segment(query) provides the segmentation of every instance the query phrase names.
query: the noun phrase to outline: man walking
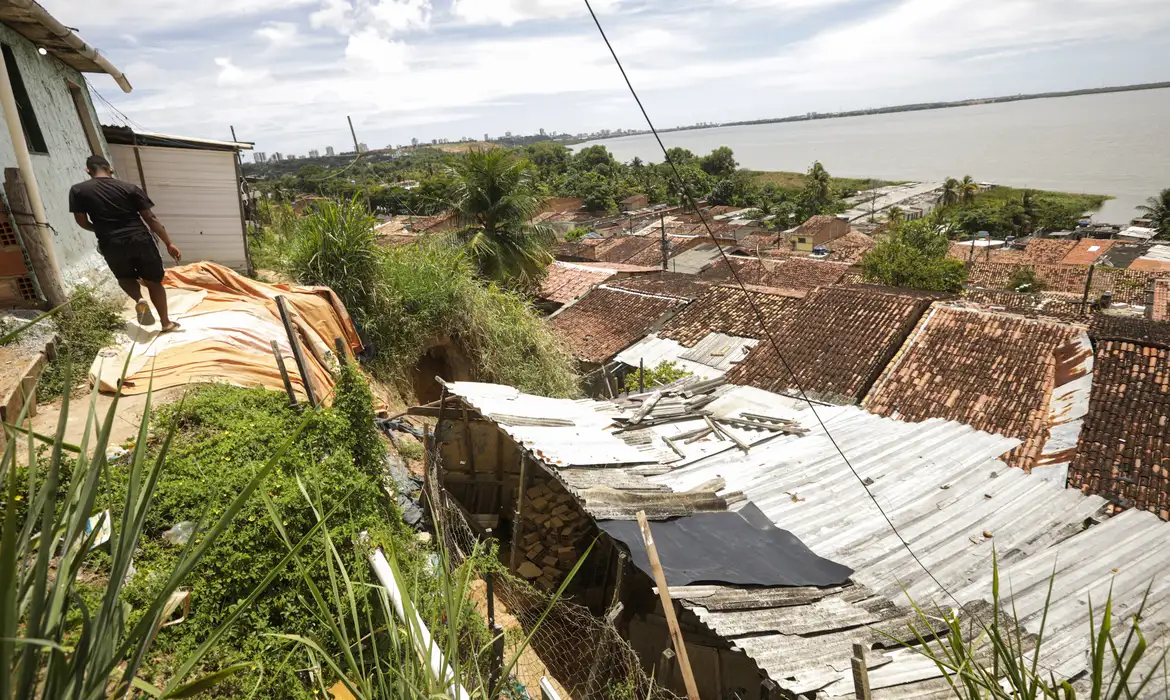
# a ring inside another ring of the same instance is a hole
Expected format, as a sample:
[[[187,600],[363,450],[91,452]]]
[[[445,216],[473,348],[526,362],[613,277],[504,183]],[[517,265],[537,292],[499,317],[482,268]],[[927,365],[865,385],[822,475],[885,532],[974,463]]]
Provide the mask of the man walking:
[[[96,234],[99,249],[120,286],[136,303],[136,311],[140,325],[151,325],[155,322],[148,305],[142,297],[139,281],[146,285],[151,301],[158,312],[162,333],[178,330],[178,324],[169,320],[166,293],[162,283],[164,272],[161,257],[150,232],[154,232],[164,243],[170,256],[177,262],[181,260],[181,252],[171,241],[163,225],[152,211],[153,203],[142,189],[135,185],[114,178],[111,164],[99,154],[87,158],[86,170],[91,179],[72,186],[69,195],[69,206],[79,226]]]

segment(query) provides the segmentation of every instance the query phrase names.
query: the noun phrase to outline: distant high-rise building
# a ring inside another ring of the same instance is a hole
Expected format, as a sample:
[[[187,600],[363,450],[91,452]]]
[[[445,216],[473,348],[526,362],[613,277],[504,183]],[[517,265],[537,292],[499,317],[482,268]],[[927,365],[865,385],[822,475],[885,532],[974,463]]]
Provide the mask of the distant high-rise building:
[[[411,141],[412,146],[418,147],[417,146],[420,141],[416,138],[412,138]]]
[[[485,142],[489,142],[491,140],[489,135],[490,134],[486,133],[484,135],[484,140]]]
[[[335,151],[334,147],[330,146],[326,146],[326,155],[329,156],[333,156],[335,155]]]
[[[506,131],[505,133],[505,137],[507,138],[511,138],[512,136],[512,132],[510,131]]]
[[[368,145],[363,142],[358,144],[359,153],[364,153],[369,151]]]
[[[311,158],[315,159],[320,157],[320,154],[318,150],[314,149],[313,149],[308,152],[308,157]]]
[[[258,164],[262,164],[267,162],[267,157],[266,153],[262,152],[254,152],[253,155],[254,162]]]
[[[279,162],[283,160],[283,155],[279,152],[275,152],[272,156],[271,160],[275,162]]]
[[[546,133],[544,128],[540,128],[539,131],[539,135],[543,137],[546,136]]]

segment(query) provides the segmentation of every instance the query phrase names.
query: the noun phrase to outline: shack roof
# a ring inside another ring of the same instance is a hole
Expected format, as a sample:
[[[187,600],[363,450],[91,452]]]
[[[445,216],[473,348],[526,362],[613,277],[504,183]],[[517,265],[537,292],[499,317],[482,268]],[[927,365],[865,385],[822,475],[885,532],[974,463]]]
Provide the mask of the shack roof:
[[[1081,265],[1093,264],[1097,259],[1106,254],[1112,245],[1114,241],[1088,238],[1076,242],[1074,246],[1060,262],[1064,264]]]
[[[1084,313],[1080,300],[1063,295],[1055,295],[1043,293],[1034,294],[1001,290],[969,289],[964,292],[962,301],[954,303],[991,311],[1005,312],[1035,318],[1047,318],[1068,321],[1086,321],[1090,309],[1087,305]]]
[[[1091,400],[1076,454],[1069,472],[1069,484],[1088,493],[1106,496],[1116,508],[1131,508],[1155,512],[1163,519],[1170,519],[1170,444],[1167,439],[1170,422],[1170,347],[1145,345],[1123,340],[1107,339],[1098,343]]]
[[[80,72],[87,73],[106,73],[113,77],[123,91],[128,93],[133,89],[125,75],[93,47],[78,37],[74,30],[63,24],[51,15],[38,3],[33,0],[0,0],[0,21],[12,29],[39,48],[43,48],[60,61]]]
[[[763,331],[748,299],[759,309],[766,323],[774,325],[787,315],[796,311],[801,305],[800,299],[793,296],[755,291],[744,291],[731,285],[707,287],[703,295],[664,324],[660,336],[678,341],[685,347],[692,347],[710,333],[716,332],[744,338],[763,339]]]
[[[557,303],[566,304],[586,294],[593,288],[609,279],[614,274],[609,270],[589,267],[558,261],[554,261],[547,269],[547,273],[541,284],[540,297]]]
[[[690,347],[686,346],[671,338],[667,338],[657,333],[652,333],[617,354],[614,359],[633,368],[654,368],[664,362],[668,362],[700,379],[715,379],[723,376],[736,364],[742,361],[759,341],[751,338],[746,338],[715,332],[706,334]]]
[[[637,276],[615,280],[608,285],[612,288],[686,300],[690,300],[700,297],[711,288],[693,275],[664,271],[660,271]]]
[[[1027,243],[1025,252],[1029,262],[1040,264],[1053,264],[1062,262],[1066,256],[1077,246],[1077,240],[1034,238]]]
[[[651,332],[664,316],[686,304],[686,300],[625,291],[603,285],[596,288],[552,316],[549,321],[553,329],[563,340],[577,358],[586,362],[603,363],[612,358],[615,354]]]
[[[1086,333],[1072,326],[983,311],[937,305],[924,316],[897,357],[868,395],[864,405],[876,414],[912,421],[941,418],[968,423],[977,429],[1022,440],[1022,445],[1006,458],[1010,465],[1030,469],[1036,466],[1067,465],[1080,427],[1079,419],[1088,400],[1089,383],[1082,379],[1092,372],[1092,348]],[[1083,408],[1075,418],[1058,413],[1052,399],[1076,388],[1080,391],[1071,399]],[[1057,430],[1073,433],[1071,440],[1058,439],[1049,446],[1054,421],[1075,423]]]
[[[808,403],[747,387],[711,387],[660,393],[643,428],[630,424],[640,400],[622,408],[611,403],[518,397],[498,409],[483,402],[484,385],[449,383],[449,391],[491,415],[507,414],[501,428],[511,436],[525,423],[572,413],[580,423],[548,428],[543,440],[528,432],[524,445],[542,463],[574,435],[591,459],[660,454],[660,464],[556,466],[549,468],[595,519],[627,519],[654,502],[647,515],[658,519],[723,508],[741,498],[755,504],[774,524],[791,532],[817,554],[855,569],[849,584],[827,588],[743,588],[727,585],[673,586],[670,595],[711,630],[748,655],[768,676],[792,694],[817,692],[817,697],[852,697],[852,643],[867,643],[870,683],[878,698],[942,698],[948,693],[936,667],[883,634],[914,643],[906,624],[917,622],[906,596],[927,608],[954,606],[953,594],[968,615],[987,619],[994,553],[998,553],[1005,614],[1015,610],[1026,632],[1037,633],[1052,571],[1056,574],[1040,663],[1061,679],[1071,679],[1089,670],[1087,600],[1102,601],[1112,588],[1117,623],[1139,604],[1155,576],[1142,627],[1161,630],[1170,623],[1170,588],[1163,580],[1170,568],[1170,526],[1148,513],[1132,511],[1108,518],[1106,500],[1064,488],[1061,482],[1010,468],[996,459],[1020,442],[943,419],[911,424],[870,414],[855,407],[819,406],[815,418]],[[702,413],[685,413],[706,392],[714,397],[701,410],[747,446],[747,452],[717,434],[667,445],[664,439],[706,426]],[[771,419],[776,430],[740,429],[743,421]],[[652,417],[680,412],[691,419],[660,423]],[[637,453],[619,453],[614,437],[637,446]],[[851,458],[852,471],[841,458],[838,448]],[[888,515],[906,544],[890,529]],[[598,425],[608,417],[616,422],[608,427]],[[830,425],[833,441],[819,426]]]
[[[801,304],[785,311],[784,317],[773,332],[784,354],[783,359],[796,375],[800,385],[810,396],[835,403],[855,403],[861,400],[903,342],[932,300],[928,297],[867,288],[828,287],[811,292]],[[772,391],[796,391],[797,385],[770,343],[761,343],[746,360],[729,373],[728,381]]]
[[[804,258],[789,258],[778,260],[761,260],[754,258],[731,257],[726,261],[720,260],[699,275],[704,279],[719,282],[734,282],[733,269],[742,283],[762,286],[795,289],[807,289],[835,284],[844,276],[851,266],[847,263],[823,261]]]

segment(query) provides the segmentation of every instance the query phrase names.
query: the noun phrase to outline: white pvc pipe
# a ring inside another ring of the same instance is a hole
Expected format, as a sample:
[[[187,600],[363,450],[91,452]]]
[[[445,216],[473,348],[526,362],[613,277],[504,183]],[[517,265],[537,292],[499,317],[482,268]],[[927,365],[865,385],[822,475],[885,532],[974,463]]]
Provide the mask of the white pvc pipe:
[[[413,620],[407,619],[400,588],[382,550],[378,548],[370,556],[370,561],[375,574],[381,584],[387,591],[398,619],[414,629],[410,636],[415,642],[416,648],[421,656],[428,658],[431,671],[434,676],[446,684],[449,692],[457,699],[471,697],[459,681],[449,669],[441,651],[433,641],[428,629],[419,615],[414,611]]]
[[[26,188],[32,209],[32,214],[39,230],[51,269],[51,273],[60,281],[63,282],[50,229],[20,118],[16,101],[5,58],[0,51],[0,104],[17,160],[17,164]]]

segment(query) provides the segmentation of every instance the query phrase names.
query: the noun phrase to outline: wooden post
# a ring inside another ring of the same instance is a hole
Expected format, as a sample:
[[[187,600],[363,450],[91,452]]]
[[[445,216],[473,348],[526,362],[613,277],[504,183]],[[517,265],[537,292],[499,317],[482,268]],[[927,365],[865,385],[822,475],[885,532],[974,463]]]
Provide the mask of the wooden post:
[[[1086,309],[1088,298],[1091,292],[1091,286],[1095,268],[1095,264],[1090,264],[1088,273],[1085,284],[1080,312],[1082,316],[1086,313]]]
[[[655,679],[658,685],[665,687],[669,684],[673,673],[677,656],[673,650],[667,647],[661,654],[654,672]]]
[[[669,253],[664,220],[664,214],[660,213],[661,238],[660,245],[662,261],[662,268],[664,271],[668,270],[668,265]]]
[[[851,660],[853,680],[855,689],[855,694],[856,700],[872,700],[868,676],[868,672],[866,662],[866,651],[864,645],[857,643],[853,643],[853,656]]]
[[[336,337],[334,342],[335,346],[335,350],[339,365],[339,368],[345,366],[348,361],[348,355],[345,341],[340,337]]]
[[[523,535],[523,508],[526,497],[527,481],[527,461],[521,449],[520,456],[520,470],[517,502],[512,537],[512,544],[510,558],[510,568],[514,573],[517,569],[520,546],[520,541]]]
[[[645,511],[638,511],[637,517],[664,612],[672,641],[686,688],[689,700],[696,700],[700,698],[678,622],[665,575],[660,562],[648,520]]]
[[[277,340],[271,340],[271,346],[284,386],[289,399],[289,405],[293,408],[299,408],[296,396]]]
[[[641,393],[645,391],[644,364],[644,359],[640,357],[639,372],[639,392]]]
[[[12,217],[13,227],[18,233],[31,262],[36,279],[49,306],[55,308],[66,303],[68,299],[54,265],[52,255],[35,219],[26,186],[18,168],[5,168],[4,190]],[[65,308],[61,313],[71,315],[71,309]]]
[[[473,514],[477,514],[483,512],[481,507],[482,495],[479,488],[475,458],[473,451],[473,444],[468,411],[465,406],[462,411],[462,420],[464,432],[464,445],[467,452],[467,458],[473,492],[470,503]]]
[[[766,678],[761,681],[760,690],[760,700],[780,700],[780,690],[778,684],[769,678]]]
[[[276,300],[290,344],[298,371],[301,377],[310,406],[316,406],[317,402],[310,375],[307,368],[308,366],[294,325],[291,318],[286,299],[283,295],[277,295]]]

